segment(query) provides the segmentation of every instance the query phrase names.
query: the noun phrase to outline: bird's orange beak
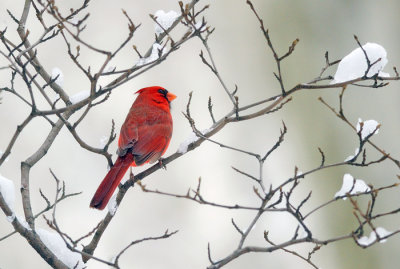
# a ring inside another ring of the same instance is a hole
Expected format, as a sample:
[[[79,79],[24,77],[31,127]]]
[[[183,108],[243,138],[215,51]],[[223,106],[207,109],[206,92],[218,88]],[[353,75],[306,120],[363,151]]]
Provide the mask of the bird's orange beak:
[[[177,98],[177,96],[169,92],[167,94],[168,101],[170,101],[170,102],[175,99]]]

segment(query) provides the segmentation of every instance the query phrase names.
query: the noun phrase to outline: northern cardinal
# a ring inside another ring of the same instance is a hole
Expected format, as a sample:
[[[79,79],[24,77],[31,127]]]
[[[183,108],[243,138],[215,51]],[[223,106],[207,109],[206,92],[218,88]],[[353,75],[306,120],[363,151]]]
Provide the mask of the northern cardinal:
[[[139,166],[145,163],[152,163],[158,161],[167,149],[171,138],[173,127],[172,118],[170,112],[170,102],[176,98],[175,94],[170,93],[164,88],[156,86],[144,88],[136,92],[138,96],[134,102],[121,128],[118,144],[118,148],[117,153],[118,157],[115,163],[111,168],[99,186],[90,203],[90,207],[96,208],[101,210],[104,209],[112,195],[130,166]]]

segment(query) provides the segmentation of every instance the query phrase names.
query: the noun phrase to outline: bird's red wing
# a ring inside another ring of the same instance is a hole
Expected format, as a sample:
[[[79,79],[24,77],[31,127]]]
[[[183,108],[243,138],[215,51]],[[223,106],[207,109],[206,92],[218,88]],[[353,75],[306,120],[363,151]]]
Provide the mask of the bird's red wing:
[[[138,139],[132,148],[132,152],[135,157],[135,161],[136,165],[140,165],[144,163],[148,162],[152,163],[158,160],[167,148],[171,138],[172,132],[172,126],[169,124],[160,124],[148,125],[143,125],[138,128]]]
[[[118,155],[121,156],[125,155],[127,151],[130,147],[131,149],[138,139],[138,125],[133,122],[129,124],[124,124],[121,129],[118,142]]]

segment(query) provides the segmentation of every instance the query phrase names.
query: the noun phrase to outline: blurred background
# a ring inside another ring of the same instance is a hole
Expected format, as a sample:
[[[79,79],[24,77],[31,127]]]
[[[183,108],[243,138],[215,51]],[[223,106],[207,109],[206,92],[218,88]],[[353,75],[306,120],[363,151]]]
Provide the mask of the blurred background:
[[[209,265],[206,244],[210,243],[212,257],[217,260],[231,253],[239,242],[239,235],[230,222],[233,217],[239,227],[246,228],[256,213],[239,210],[228,210],[199,205],[191,201],[145,193],[136,187],[129,191],[95,252],[96,256],[110,260],[131,241],[145,237],[161,235],[166,229],[180,231],[169,239],[146,242],[130,248],[120,261],[121,268],[204,268]],[[384,70],[394,76],[392,67],[400,62],[398,25],[399,1],[345,0],[264,1],[252,0],[270,33],[272,41],[278,53],[283,54],[295,38],[301,39],[293,54],[281,64],[286,88],[310,81],[318,75],[325,63],[324,54],[327,50],[332,61],[343,57],[358,47],[352,35],[357,34],[361,43],[376,42],[387,50],[389,62]],[[303,91],[294,94],[294,100],[278,112],[249,121],[229,125],[214,137],[217,141],[263,155],[278,139],[283,120],[289,129],[284,142],[264,165],[265,184],[275,186],[294,174],[295,165],[304,173],[320,164],[319,146],[324,150],[328,163],[342,161],[358,147],[358,138],[350,128],[316,99],[320,96],[332,105],[337,106],[339,89]],[[118,132],[135,97],[134,92],[145,86],[160,85],[179,96],[173,103],[174,134],[166,156],[174,153],[192,130],[181,112],[185,111],[189,92],[193,90],[192,115],[199,129],[209,128],[212,124],[207,107],[208,96],[212,96],[216,119],[222,117],[231,110],[230,102],[216,78],[202,62],[198,55],[203,48],[198,40],[192,39],[161,64],[114,91],[107,102],[93,108],[77,130],[80,135],[89,145],[100,147],[101,139],[109,134],[113,118]],[[237,83],[240,104],[244,105],[278,94],[281,90],[273,75],[276,65],[254,15],[244,1],[200,1],[198,7],[211,4],[205,14],[208,25],[215,28],[209,43],[221,75],[231,90]],[[83,192],[78,196],[64,201],[57,206],[57,220],[62,230],[74,238],[87,234],[107,213],[89,209],[89,201],[108,169],[105,158],[82,149],[67,130],[63,129],[46,156],[31,170],[32,205],[35,213],[47,206],[39,194],[39,187],[50,198],[54,197],[55,186],[49,167],[65,183],[67,192]],[[253,182],[233,171],[231,165],[255,176],[259,172],[257,159],[204,142],[202,146],[169,164],[167,170],[160,170],[142,181],[149,188],[185,195],[189,188],[195,188],[199,177],[202,177],[202,192],[206,200],[226,204],[259,205],[253,191]],[[99,48],[113,50],[122,42],[128,33],[126,19],[120,10],[125,9],[136,24],[142,23],[132,42],[144,54],[154,41],[154,23],[148,15],[160,10],[180,12],[177,1],[134,1],[122,0],[114,1],[98,0],[90,3],[88,25],[82,37]],[[344,96],[344,112],[355,125],[358,118],[376,120],[383,125],[373,141],[396,158],[400,159],[399,130],[399,82],[392,82],[389,86],[377,89],[349,87]],[[341,186],[343,175],[349,173],[377,187],[396,183],[398,170],[392,162],[386,162],[365,168],[345,167],[323,170],[304,179],[293,196],[294,202],[302,200],[312,189],[312,196],[304,208],[304,213],[331,199]],[[385,242],[362,250],[351,239],[325,246],[313,256],[313,262],[323,268],[398,268],[400,240],[396,235]],[[0,168],[0,173],[13,181],[16,187],[16,211],[23,216],[20,198],[20,164],[38,149],[51,128],[44,119],[36,119],[21,134],[8,160]],[[89,89],[89,82],[67,56],[65,45],[60,37],[39,47],[37,55],[49,72],[56,66],[63,71],[64,78],[63,87],[70,95]],[[307,222],[317,238],[325,239],[351,232],[357,225],[350,202],[346,200],[336,202],[310,217]],[[15,235],[0,243],[0,268],[45,268],[49,267],[21,236]],[[265,229],[276,244],[292,237],[297,222],[287,214],[264,214],[250,235],[245,245],[267,246],[262,236]],[[273,253],[245,254],[225,267],[233,268],[311,268],[309,264],[290,254],[277,251]],[[16,128],[29,113],[29,109],[14,96],[3,92],[0,107],[0,150],[5,150]],[[23,1],[1,0],[0,5],[0,27],[8,26],[7,36],[17,44],[16,26],[7,14],[6,8],[19,18],[23,7]],[[385,212],[399,207],[400,201],[397,188],[380,193],[375,212]],[[129,45],[111,64],[119,69],[130,66],[138,58]],[[105,58],[82,49],[81,61],[97,70]],[[391,231],[399,229],[399,215],[380,219],[375,224]],[[27,24],[33,40],[41,35],[41,30],[32,11]],[[5,217],[0,217],[0,237],[13,230]],[[78,7],[80,1],[55,1],[62,8]],[[0,75],[0,87],[9,86],[9,73],[2,71]],[[294,249],[306,255],[314,246],[303,244]],[[87,268],[108,268],[98,262],[90,261]],[[370,159],[380,157],[371,147],[366,150]],[[49,229],[42,218],[37,218],[37,227]],[[181,26],[173,35],[177,38],[186,30]],[[19,83],[21,94],[28,96],[27,90]],[[117,145],[114,141],[109,152],[114,153]],[[147,167],[134,169],[134,173],[141,171]],[[326,73],[334,75],[335,68]],[[1,67],[7,63],[1,58]]]

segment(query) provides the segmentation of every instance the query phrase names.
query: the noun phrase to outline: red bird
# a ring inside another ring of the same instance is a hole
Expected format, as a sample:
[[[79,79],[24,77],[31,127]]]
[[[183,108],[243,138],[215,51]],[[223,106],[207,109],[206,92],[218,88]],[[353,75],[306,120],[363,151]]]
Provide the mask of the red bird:
[[[153,163],[159,160],[166,150],[170,141],[173,129],[173,124],[170,112],[170,102],[176,98],[175,94],[170,93],[164,88],[157,86],[152,86],[137,91],[138,95],[131,108],[121,128],[118,144],[118,148],[117,152],[118,158],[99,186],[91,201],[90,206],[101,210],[104,209],[112,195],[130,166],[139,166],[145,163]]]

